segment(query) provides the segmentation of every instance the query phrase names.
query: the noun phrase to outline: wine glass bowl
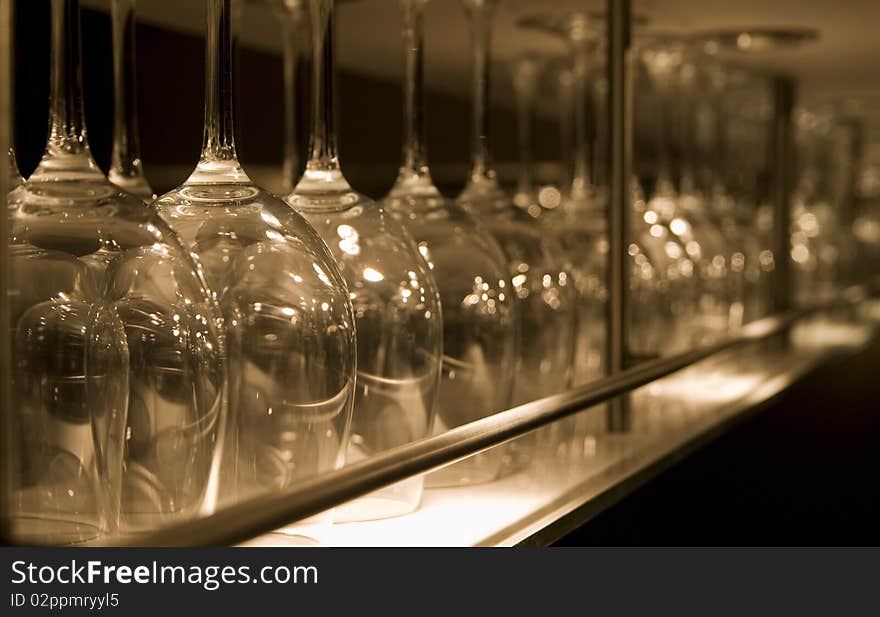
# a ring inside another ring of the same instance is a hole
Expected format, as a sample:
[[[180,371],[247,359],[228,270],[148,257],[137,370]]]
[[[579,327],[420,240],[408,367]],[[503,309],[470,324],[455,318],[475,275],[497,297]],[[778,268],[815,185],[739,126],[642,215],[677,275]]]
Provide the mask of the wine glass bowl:
[[[347,283],[357,326],[358,344],[356,412],[352,422],[352,437],[348,461],[353,462],[389,448],[405,444],[430,433],[433,421],[433,409],[439,372],[440,327],[440,304],[434,281],[414,242],[401,224],[378,204],[350,190],[334,196],[324,193],[317,197],[304,193],[293,193],[286,202],[305,217],[329,246]]]
[[[157,526],[162,517],[194,516],[212,496],[208,480],[216,465],[223,435],[225,371],[216,304],[206,291],[196,265],[164,223],[138,199],[116,188],[97,172],[83,171],[77,179],[61,179],[41,166],[26,184],[10,194],[12,237],[13,309],[16,398],[21,407],[19,429],[24,437],[28,461],[23,471],[28,483],[22,494],[41,495],[37,502],[20,501],[39,530],[54,541],[65,543],[94,539],[77,520],[90,520],[94,533]],[[136,496],[139,469],[152,476],[156,509],[145,505]],[[45,530],[42,512],[53,512],[53,529]],[[27,525],[17,533],[31,537]],[[72,519],[61,525],[62,514]]]
[[[244,498],[262,490],[286,486],[298,480],[339,466],[350,419],[350,402],[353,385],[353,323],[345,285],[329,252],[308,224],[277,198],[248,183],[192,183],[164,195],[156,201],[156,209],[200,259],[210,288],[216,292],[225,318],[231,377],[230,400],[238,421],[237,499]]]

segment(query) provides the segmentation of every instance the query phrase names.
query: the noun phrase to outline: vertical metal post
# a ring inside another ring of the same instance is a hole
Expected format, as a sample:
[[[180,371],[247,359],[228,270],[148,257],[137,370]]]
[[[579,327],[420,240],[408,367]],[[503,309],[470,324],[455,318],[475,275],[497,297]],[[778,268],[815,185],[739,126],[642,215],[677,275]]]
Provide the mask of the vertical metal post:
[[[774,213],[773,224],[773,250],[775,259],[773,307],[776,312],[788,311],[792,306],[792,272],[790,252],[791,202],[796,180],[796,152],[794,136],[793,113],[796,97],[796,87],[794,81],[789,78],[780,77],[773,79],[772,159],[771,164],[773,187],[772,193]]]
[[[606,22],[607,26],[606,65],[608,89],[607,102],[609,133],[606,156],[610,166],[610,198],[608,202],[608,227],[609,255],[607,276],[609,292],[607,306],[607,365],[610,375],[626,369],[629,315],[627,294],[628,286],[627,250],[628,236],[627,224],[630,205],[630,183],[632,159],[632,89],[630,57],[631,31],[631,0],[607,0]],[[627,401],[619,396],[610,405],[608,411],[608,431],[621,432],[629,429],[630,423]]]
[[[10,425],[11,393],[11,360],[8,294],[9,282],[8,228],[9,224],[6,203],[8,191],[8,166],[4,157],[0,166],[0,544],[5,544],[10,535],[9,522],[12,465],[10,463],[12,433]],[[12,108],[12,15],[11,0],[0,0],[0,156],[6,157],[11,144]]]

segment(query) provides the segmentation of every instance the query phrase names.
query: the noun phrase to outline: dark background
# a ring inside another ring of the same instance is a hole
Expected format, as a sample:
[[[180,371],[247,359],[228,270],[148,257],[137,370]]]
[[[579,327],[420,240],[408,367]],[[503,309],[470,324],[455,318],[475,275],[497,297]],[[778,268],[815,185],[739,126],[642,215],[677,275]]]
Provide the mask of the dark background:
[[[557,543],[561,546],[627,545],[880,545],[880,391],[877,387],[877,368],[880,364],[880,342],[865,351],[818,370],[805,381],[783,394],[779,401],[621,501]]]

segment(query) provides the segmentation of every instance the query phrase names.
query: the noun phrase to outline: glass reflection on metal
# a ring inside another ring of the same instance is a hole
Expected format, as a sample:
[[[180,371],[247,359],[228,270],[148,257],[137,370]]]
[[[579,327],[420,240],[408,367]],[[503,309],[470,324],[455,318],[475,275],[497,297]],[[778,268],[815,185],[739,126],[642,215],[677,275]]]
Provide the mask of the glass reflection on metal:
[[[205,131],[201,160],[184,185],[162,196],[156,203],[162,216],[201,259],[209,285],[223,309],[230,373],[231,441],[223,477],[223,500],[239,500],[288,485],[341,466],[348,438],[352,406],[355,363],[354,321],[347,288],[335,262],[316,232],[283,202],[252,183],[238,162],[232,125],[232,53],[230,0],[207,0],[208,16]],[[293,526],[288,533],[308,535],[314,531],[308,526]]]
[[[105,532],[138,530],[213,510],[216,500],[216,483],[225,425],[225,374],[219,312],[191,258],[165,224],[142,201],[111,184],[94,163],[87,140],[83,111],[78,0],[52,0],[50,131],[45,153],[30,179],[9,193],[11,302],[13,377],[12,407],[13,483],[10,504],[13,537],[24,543],[70,544],[88,541]]]
[[[405,111],[403,160],[397,180],[385,202],[386,209],[403,223],[416,240],[439,289],[443,311],[443,358],[435,427],[436,434],[507,408],[510,404],[515,366],[516,321],[515,302],[508,281],[507,264],[499,246],[471,215],[455,202],[445,198],[433,184],[427,160],[424,120],[423,93],[423,11],[425,0],[402,0],[406,77],[404,88]],[[500,472],[503,454],[501,450],[477,455],[432,474],[431,484],[469,484],[494,480]]]
[[[294,192],[285,197],[288,204],[313,225],[332,251],[348,284],[358,331],[357,385],[356,406],[347,458],[350,463],[426,436],[432,431],[442,352],[442,332],[439,296],[428,265],[407,230],[379,204],[352,190],[341,171],[336,148],[333,83],[334,0],[310,0],[313,73],[312,78],[312,129],[309,158],[305,172]],[[337,514],[339,520],[365,520],[399,515],[416,509],[421,501],[423,479],[418,477],[342,507]]]

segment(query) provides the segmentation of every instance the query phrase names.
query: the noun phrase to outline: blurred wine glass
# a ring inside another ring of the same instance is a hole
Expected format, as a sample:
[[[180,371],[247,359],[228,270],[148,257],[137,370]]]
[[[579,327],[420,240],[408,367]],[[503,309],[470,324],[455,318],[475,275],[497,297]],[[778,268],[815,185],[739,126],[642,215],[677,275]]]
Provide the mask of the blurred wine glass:
[[[731,251],[725,238],[711,217],[706,202],[714,161],[701,158],[702,171],[695,171],[693,180],[688,174],[688,169],[672,158],[672,147],[678,144],[685,153],[685,160],[695,152],[690,130],[685,132],[687,138],[674,143],[677,127],[696,118],[688,97],[683,95],[681,72],[687,44],[677,36],[647,35],[639,46],[639,57],[649,76],[654,98],[636,97],[657,106],[657,115],[653,117],[653,129],[657,140],[654,175],[654,186],[646,206],[646,215],[656,218],[659,232],[665,229],[684,247],[685,255],[692,264],[699,282],[695,318],[683,334],[689,335],[691,343],[698,344],[716,340],[728,332],[731,312],[731,289],[728,277]],[[675,179],[681,182],[680,191]]]
[[[798,165],[797,180],[792,203],[791,242],[791,258],[793,262],[795,299],[798,304],[803,305],[830,300],[836,294],[839,287],[841,270],[842,229],[839,218],[839,207],[833,191],[833,159],[837,150],[833,147],[835,118],[830,110],[802,108],[795,110],[795,141]]]
[[[560,245],[555,238],[545,232],[539,221],[517,206],[500,186],[491,161],[489,144],[490,126],[489,87],[492,25],[497,2],[493,0],[460,0],[470,24],[472,40],[472,94],[473,98],[471,172],[467,184],[458,198],[459,203],[479,220],[500,245],[505,255],[513,294],[518,304],[519,328],[517,375],[514,386],[513,403],[518,404],[563,391],[571,385],[575,319],[575,293]],[[511,470],[522,468],[531,458],[533,445],[526,439],[510,444]]]
[[[533,129],[536,111],[537,91],[541,83],[545,68],[545,59],[535,52],[525,52],[509,60],[509,65],[516,99],[519,161],[519,169],[516,188],[513,198],[513,203],[534,218],[539,218],[543,212],[540,201],[538,188],[535,183],[535,162],[533,154]]]

